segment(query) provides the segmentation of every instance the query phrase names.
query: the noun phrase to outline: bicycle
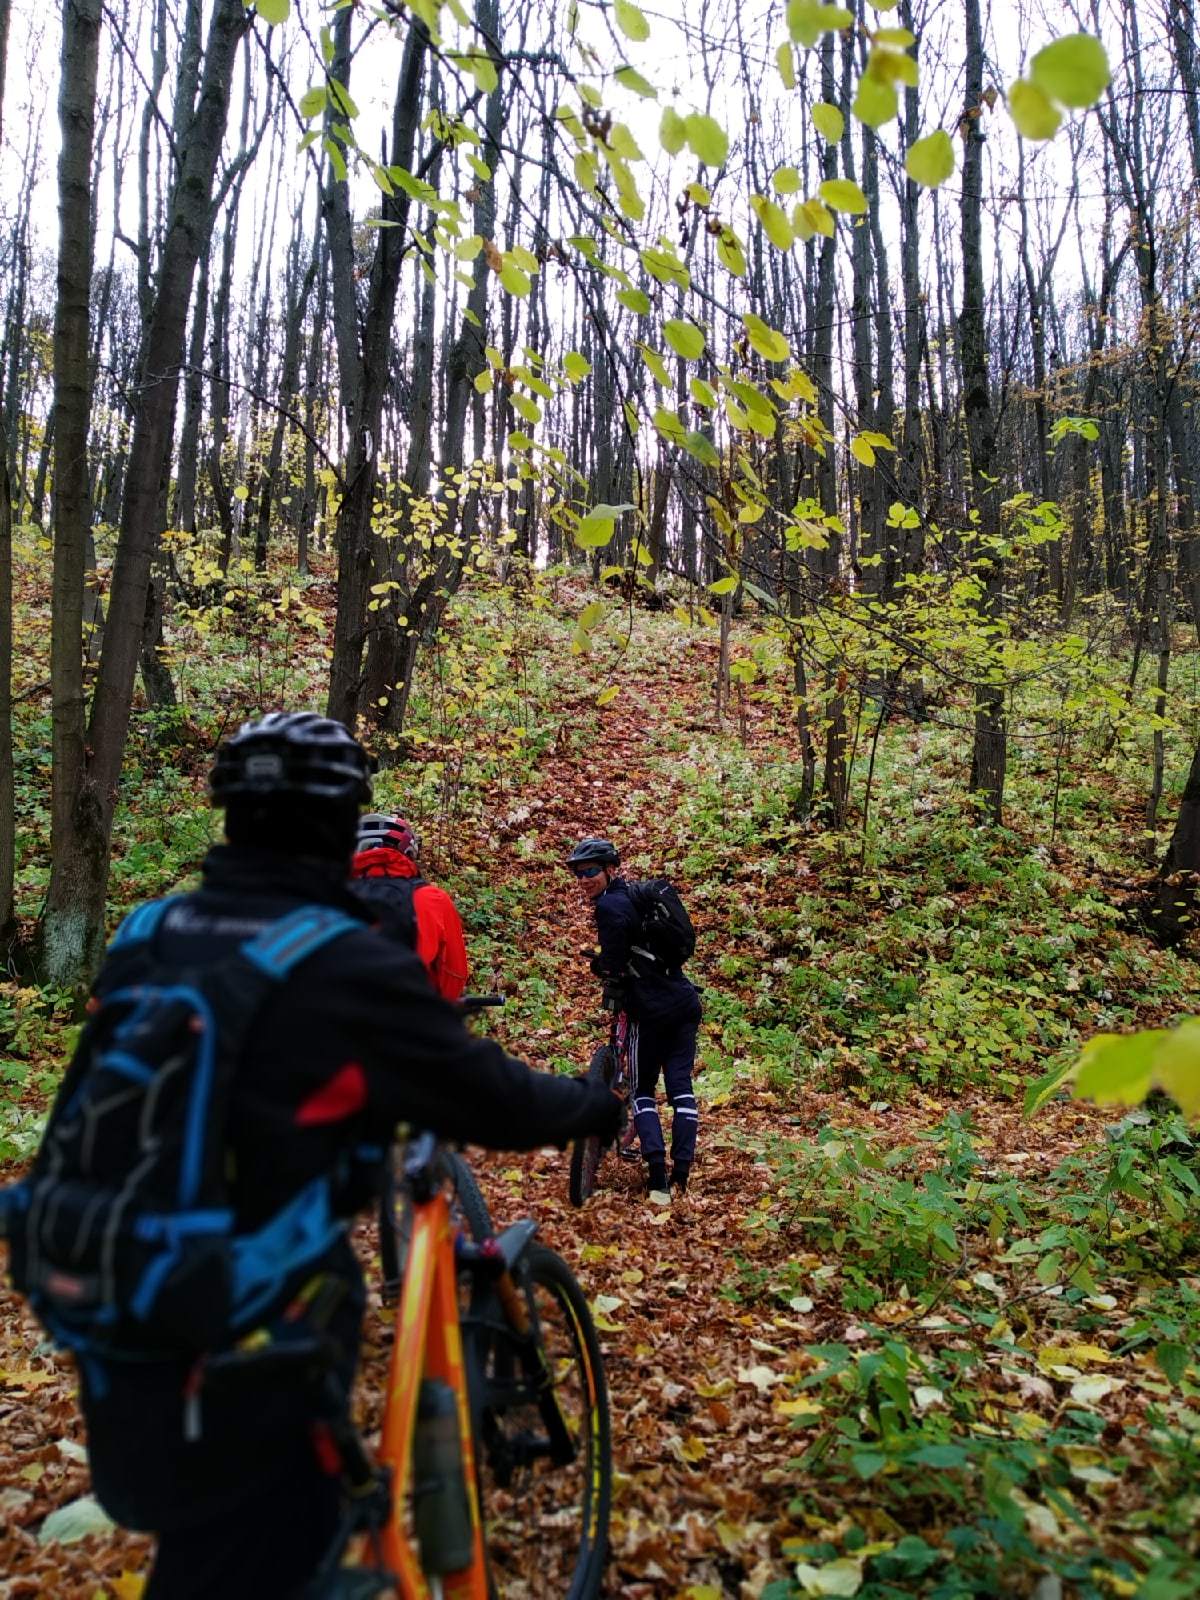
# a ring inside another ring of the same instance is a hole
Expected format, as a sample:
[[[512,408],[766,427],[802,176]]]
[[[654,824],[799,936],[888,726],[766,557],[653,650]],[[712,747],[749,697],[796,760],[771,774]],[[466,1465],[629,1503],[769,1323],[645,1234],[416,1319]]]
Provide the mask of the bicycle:
[[[205,1382],[219,1381],[241,1369],[300,1364],[330,1395],[330,1435],[340,1460],[346,1494],[344,1524],[303,1600],[365,1600],[393,1593],[403,1600],[503,1600],[504,1595],[562,1595],[567,1600],[595,1600],[605,1567],[612,1492],[611,1430],[602,1357],[586,1298],[566,1263],[535,1240],[538,1225],[529,1219],[484,1237],[454,1228],[448,1191],[449,1155],[431,1134],[420,1134],[406,1147],[402,1182],[412,1202],[412,1235],[396,1324],[378,1458],[374,1460],[337,1399],[335,1352],[319,1331],[329,1314],[318,1290],[305,1301],[304,1334],[253,1334],[236,1350],[208,1359]],[[532,1545],[524,1572],[517,1534]],[[459,1303],[462,1279],[471,1285],[467,1309]]]
[[[589,1078],[601,1080],[621,1098],[624,1106],[623,1129],[616,1142],[619,1158],[636,1162],[639,1155],[631,1113],[631,1104],[634,1088],[633,1075],[631,1025],[626,1012],[614,1005],[609,1041],[594,1052],[588,1070]],[[574,1206],[581,1207],[596,1192],[599,1169],[608,1144],[597,1136],[589,1136],[576,1142],[572,1151],[569,1176],[569,1199]]]

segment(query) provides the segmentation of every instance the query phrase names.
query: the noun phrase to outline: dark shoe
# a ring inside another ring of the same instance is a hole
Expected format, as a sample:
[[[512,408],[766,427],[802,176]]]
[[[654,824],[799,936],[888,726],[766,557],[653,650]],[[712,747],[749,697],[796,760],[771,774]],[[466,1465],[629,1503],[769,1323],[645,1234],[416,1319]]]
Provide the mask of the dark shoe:
[[[687,1165],[675,1164],[670,1175],[670,1187],[682,1193],[686,1192],[688,1186],[689,1174],[690,1169]]]
[[[647,1163],[647,1188],[649,1192],[666,1192],[668,1188],[667,1174],[665,1160],[652,1160]]]

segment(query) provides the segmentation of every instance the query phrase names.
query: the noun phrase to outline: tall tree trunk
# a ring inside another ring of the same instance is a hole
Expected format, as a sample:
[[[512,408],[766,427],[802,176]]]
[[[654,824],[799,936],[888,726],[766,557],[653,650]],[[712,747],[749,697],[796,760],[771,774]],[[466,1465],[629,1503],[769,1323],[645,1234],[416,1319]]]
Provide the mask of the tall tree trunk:
[[[981,606],[984,618],[995,627],[1002,612],[1004,569],[998,547],[1001,529],[999,486],[995,478],[996,438],[987,360],[981,239],[983,171],[983,48],[979,0],[965,0],[967,41],[965,105],[963,123],[962,211],[963,298],[959,329],[963,383],[963,402],[980,547],[976,565],[985,591]],[[991,819],[998,824],[1002,818],[1007,736],[1003,687],[986,676],[976,685],[974,746],[971,770],[971,789],[980,795]]]
[[[13,600],[12,567],[12,509],[5,420],[0,403],[0,949],[8,945],[14,922],[15,836],[15,787],[12,722]],[[0,141],[3,136],[3,106],[10,18],[11,0],[0,0]]]
[[[86,760],[83,627],[84,590],[91,505],[87,452],[91,402],[89,319],[93,248],[91,169],[102,0],[67,0],[64,6],[59,110],[62,138],[58,169],[60,239],[54,341],[56,446],[51,657],[52,699],[52,740],[51,861],[71,851],[76,807]]]
[[[169,463],[179,376],[184,357],[187,312],[197,260],[209,242],[213,180],[228,115],[236,45],[251,19],[241,0],[215,0],[208,32],[199,100],[172,187],[165,238],[144,346],[104,648],[92,707],[83,766],[71,803],[72,830],[54,859],[41,931],[47,976],[56,983],[75,983],[89,975],[101,953],[112,828],[145,617],[147,588],[161,530],[162,487]]]
[[[324,203],[332,272],[334,317],[342,395],[349,434],[344,490],[337,516],[337,604],[328,697],[328,715],[354,727],[362,683],[368,595],[372,572],[370,529],[378,466],[381,418],[394,339],[394,311],[410,198],[402,192],[382,197],[382,220],[370,277],[367,311],[360,344],[355,282],[355,263],[347,183],[330,174]],[[409,23],[393,111],[391,163],[410,168],[421,112],[420,81],[430,37],[423,23],[413,19]],[[335,53],[332,70],[341,83],[348,84],[353,10],[339,12],[334,24]]]

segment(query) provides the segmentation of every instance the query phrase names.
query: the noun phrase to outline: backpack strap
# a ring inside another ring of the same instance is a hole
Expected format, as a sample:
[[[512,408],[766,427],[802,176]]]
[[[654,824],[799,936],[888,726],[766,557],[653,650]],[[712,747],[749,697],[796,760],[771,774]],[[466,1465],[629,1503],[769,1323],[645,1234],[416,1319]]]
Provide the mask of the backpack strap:
[[[272,980],[281,981],[299,964],[325,945],[347,933],[365,927],[362,921],[329,907],[310,905],[301,907],[270,926],[241,946],[241,954],[256,970]]]
[[[109,946],[109,950],[126,949],[136,944],[152,941],[166,913],[183,896],[173,895],[150,901],[136,908],[123,919]]]

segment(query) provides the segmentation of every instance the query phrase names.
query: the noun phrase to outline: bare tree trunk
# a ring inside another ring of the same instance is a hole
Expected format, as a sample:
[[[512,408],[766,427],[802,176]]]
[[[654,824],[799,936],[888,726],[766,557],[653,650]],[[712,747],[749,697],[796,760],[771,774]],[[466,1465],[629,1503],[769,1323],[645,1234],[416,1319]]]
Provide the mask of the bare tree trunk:
[[[12,509],[5,420],[0,404],[0,948],[8,946],[14,923],[15,834],[15,787],[12,724],[13,595],[12,576]],[[0,140],[3,132],[3,105],[10,17],[10,0],[0,0]]]
[[[378,466],[380,423],[394,338],[394,309],[409,207],[407,194],[384,195],[382,205],[384,225],[379,231],[371,273],[367,312],[360,345],[356,299],[354,253],[347,184],[330,175],[324,202],[332,271],[334,316],[342,394],[350,440],[336,534],[338,565],[336,614],[328,698],[328,715],[354,727],[362,683],[368,595],[372,572],[370,530]],[[423,23],[413,19],[409,25],[394,103],[391,162],[409,169],[421,114],[420,81],[430,37]],[[341,83],[348,83],[353,10],[339,12],[334,24],[335,52],[333,70]]]
[[[102,0],[68,0],[64,6],[59,111],[62,139],[58,168],[59,230],[58,290],[54,339],[56,447],[51,658],[52,698],[52,861],[69,851],[75,826],[75,809],[86,761],[83,620],[87,543],[92,518],[87,452],[91,402],[89,319],[93,248],[91,170]]]
[[[42,945],[48,978],[57,983],[76,983],[87,976],[101,954],[112,827],[144,625],[147,588],[161,530],[162,488],[170,456],[179,374],[184,360],[187,311],[198,256],[208,246],[213,178],[227,120],[236,45],[251,19],[240,0],[216,0],[210,21],[199,100],[173,183],[161,260],[144,347],[104,649],[93,702],[83,766],[70,808],[74,826],[54,858],[42,929]]]
[[[992,625],[998,622],[1002,609],[1004,568],[997,546],[1001,530],[999,487],[995,479],[995,427],[988,374],[981,244],[982,183],[983,48],[979,0],[965,0],[967,43],[962,198],[963,301],[959,327],[963,383],[963,403],[982,552],[977,560],[985,592],[980,610]],[[971,769],[971,789],[981,796],[992,822],[1001,822],[1006,764],[1007,733],[1003,687],[986,677],[976,685],[974,746]]]

